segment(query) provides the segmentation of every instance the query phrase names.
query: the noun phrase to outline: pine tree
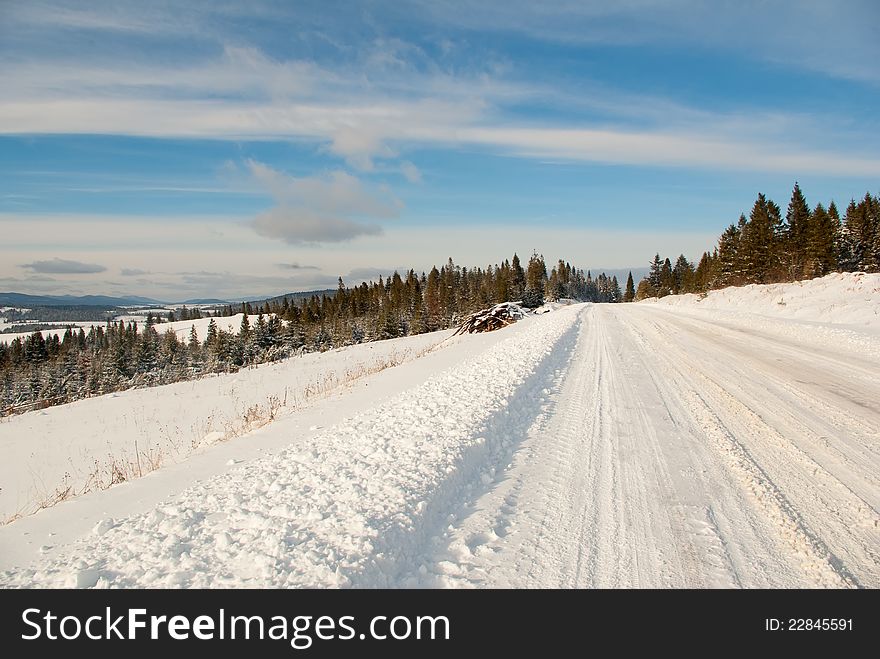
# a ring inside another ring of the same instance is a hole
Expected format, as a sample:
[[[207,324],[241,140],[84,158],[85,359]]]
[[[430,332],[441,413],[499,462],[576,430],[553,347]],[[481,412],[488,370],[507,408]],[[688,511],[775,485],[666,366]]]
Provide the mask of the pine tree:
[[[875,200],[867,193],[864,198],[857,204],[853,201],[848,206],[844,222],[844,240],[846,240],[849,257],[846,270],[872,272],[876,267],[874,255],[874,249],[876,234]]]
[[[868,244],[865,267],[866,271],[873,272],[880,272],[880,196],[872,197],[867,193],[863,202],[866,206],[870,226],[868,236]]]
[[[544,302],[544,290],[547,279],[547,275],[546,266],[543,257],[534,252],[530,258],[526,272],[526,288],[522,297],[523,305],[528,308],[535,308],[541,306]]]
[[[768,283],[779,279],[780,267],[779,259],[780,249],[781,220],[779,207],[760,193],[750,214],[749,220],[742,232],[740,250],[747,280],[751,283]]]
[[[198,338],[198,335],[194,324],[193,324],[190,331],[188,347],[190,362],[190,366],[198,366],[202,361],[202,345]]]
[[[785,248],[789,279],[796,280],[803,278],[807,259],[808,244],[810,231],[811,214],[805,198],[797,182],[796,181],[786,215],[786,233]]]
[[[661,268],[660,281],[660,285],[658,291],[658,297],[663,297],[675,293],[675,280],[672,267],[670,260],[666,257]]]
[[[837,259],[839,236],[839,226],[820,202],[811,215],[810,222],[806,238],[805,266],[804,273],[807,277],[820,277],[837,269],[838,265]]]
[[[739,283],[742,270],[741,263],[743,258],[740,252],[740,243],[742,231],[739,227],[747,224],[743,214],[740,221],[740,226],[732,224],[726,228],[719,239],[717,249],[718,254],[717,285],[722,286],[735,285]]]
[[[268,347],[269,339],[268,325],[262,312],[259,312],[253,331],[253,342],[258,351],[264,350]]]
[[[511,286],[511,295],[514,301],[520,299],[525,290],[526,281],[525,272],[521,265],[518,255],[515,253],[511,262],[511,275],[512,279]]]
[[[631,270],[628,275],[625,287],[625,291],[623,299],[624,302],[633,302],[635,298],[635,290],[632,274]]]
[[[691,291],[694,269],[692,265],[682,253],[678,258],[673,269],[674,291],[677,294]]]
[[[662,283],[662,269],[663,263],[660,258],[659,253],[657,253],[650,264],[645,292],[648,297],[656,297],[659,293]]]
[[[609,285],[609,297],[608,301],[614,303],[620,302],[622,297],[618,281],[616,275],[611,278]]]
[[[872,212],[874,227],[874,239],[872,253],[872,270],[875,272],[880,272],[880,196],[875,196],[872,200]]]
[[[526,276],[526,288],[536,291],[543,291],[544,284],[548,277],[546,267],[543,256],[533,253],[529,261]]]
[[[209,321],[207,330],[206,335],[205,345],[209,347],[216,345],[218,337],[218,331],[216,322],[213,317]]]

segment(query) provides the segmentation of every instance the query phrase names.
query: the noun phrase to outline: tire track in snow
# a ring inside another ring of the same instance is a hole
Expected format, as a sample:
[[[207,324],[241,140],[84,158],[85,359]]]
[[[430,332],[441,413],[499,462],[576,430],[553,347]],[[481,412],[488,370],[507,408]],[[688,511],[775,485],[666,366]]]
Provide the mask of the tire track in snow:
[[[768,375],[758,370],[762,364],[761,355],[752,356],[753,348],[747,351],[748,361],[744,360],[742,350],[730,350],[731,363],[747,363],[750,367],[733,366],[722,379],[716,369],[701,365],[700,378],[715,385],[704,389],[716,403],[729,410],[725,424],[735,430],[768,477],[783,490],[804,524],[828,552],[835,569],[855,584],[876,586],[880,581],[880,516],[876,510],[877,492],[870,473],[872,461],[866,456],[860,461],[844,463],[835,459],[835,444],[845,443],[846,436],[834,438],[834,442],[820,440],[805,419],[809,417],[809,410],[801,410],[768,381]],[[863,419],[878,419],[878,415],[868,408],[862,408]],[[865,383],[865,392],[876,391],[880,380],[875,378],[873,384]],[[796,361],[787,372],[799,373],[802,368]],[[712,349],[721,354],[728,351],[712,343]],[[832,374],[827,377],[829,383],[835,382]],[[803,357],[810,364],[810,354]],[[770,380],[783,379],[780,374]],[[730,370],[738,377],[730,378]],[[814,379],[822,381],[821,374]]]
[[[750,357],[742,354],[726,358],[723,345],[700,346],[692,333],[683,334],[672,318],[651,314],[637,323],[639,331],[651,333],[643,340],[665,348],[660,359],[688,385],[684,390],[690,401],[690,407],[716,448],[728,461],[731,470],[753,494],[754,500],[776,526],[779,536],[801,559],[801,568],[814,585],[835,587],[860,585],[866,578],[870,584],[877,580],[876,531],[864,522],[871,509],[843,483],[825,470],[786,437],[797,437],[798,427],[787,426],[785,437],[767,423],[766,418],[772,417],[774,407],[785,406],[789,401],[774,401],[764,382],[755,376]]]
[[[629,344],[621,344],[604,308],[593,305],[581,315],[578,343],[556,394],[554,415],[544,423],[535,425],[494,489],[475,503],[470,516],[457,522],[449,535],[446,551],[437,553],[449,575],[443,586],[555,587],[618,587],[737,586],[739,582],[710,508],[685,504],[692,499],[679,490],[662,443],[673,424],[672,417],[659,425],[657,410],[669,411],[669,401],[662,400],[649,382],[643,384],[636,378],[642,362]],[[477,537],[484,539],[475,552],[468,539]]]

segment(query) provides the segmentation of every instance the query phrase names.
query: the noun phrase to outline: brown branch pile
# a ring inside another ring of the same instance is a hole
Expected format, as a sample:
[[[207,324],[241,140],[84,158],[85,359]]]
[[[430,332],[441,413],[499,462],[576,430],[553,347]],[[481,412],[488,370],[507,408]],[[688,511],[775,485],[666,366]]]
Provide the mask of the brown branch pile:
[[[521,307],[514,303],[505,302],[469,315],[459,326],[453,336],[466,333],[476,333],[492,331],[509,325],[525,317],[525,313]]]

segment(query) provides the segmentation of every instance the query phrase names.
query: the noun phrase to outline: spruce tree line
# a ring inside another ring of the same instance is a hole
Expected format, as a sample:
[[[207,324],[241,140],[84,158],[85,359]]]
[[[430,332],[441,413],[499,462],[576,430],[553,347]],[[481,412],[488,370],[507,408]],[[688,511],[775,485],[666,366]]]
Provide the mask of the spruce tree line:
[[[225,307],[221,314],[243,313],[237,333],[223,330],[211,316],[204,341],[200,339],[194,324],[183,338],[170,328],[162,331],[161,318],[149,314],[142,328],[135,322],[112,321],[89,330],[68,327],[61,337],[51,333],[47,339],[38,331],[8,344],[0,341],[0,415],[7,414],[137,387],[171,383],[276,360],[304,351],[319,351],[362,342],[400,337],[448,328],[458,324],[466,315],[500,302],[520,301],[527,307],[538,307],[546,300],[569,298],[580,301],[619,302],[622,295],[616,279],[602,274],[595,278],[561,260],[548,272],[543,256],[533,254],[524,268],[516,254],[512,260],[484,268],[464,268],[450,261],[418,276],[413,270],[348,288],[340,277],[335,293],[309,296],[296,303],[285,298]],[[182,309],[170,313],[167,320],[193,320],[202,316],[198,309]]]
[[[729,286],[788,282],[820,277],[833,272],[880,272],[880,197],[868,193],[858,202],[851,200],[842,219],[833,200],[826,208],[821,202],[811,209],[799,185],[796,182],[784,217],[780,207],[764,195],[759,194],[747,218],[744,214],[724,230],[712,252],[704,252],[696,267],[681,254],[673,265],[669,258],[661,259],[658,253],[651,262],[649,273],[640,283],[634,296],[624,295],[625,301],[683,293],[700,293]]]

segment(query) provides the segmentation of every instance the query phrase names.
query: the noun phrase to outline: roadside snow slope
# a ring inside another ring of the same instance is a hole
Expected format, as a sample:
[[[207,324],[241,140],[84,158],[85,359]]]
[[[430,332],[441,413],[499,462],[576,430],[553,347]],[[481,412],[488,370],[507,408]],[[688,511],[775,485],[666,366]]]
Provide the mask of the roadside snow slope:
[[[512,327],[513,331],[479,355],[370,410],[317,434],[307,445],[293,446],[196,485],[154,509],[116,522],[106,518],[93,531],[41,566],[0,575],[3,585],[220,587],[225,586],[398,586],[400,576],[420,567],[422,546],[448,523],[448,514],[475,491],[485,489],[503,468],[539,408],[548,379],[565,360],[573,341],[578,309],[569,309]]]
[[[880,330],[880,273],[832,273],[822,278],[792,283],[731,287],[711,291],[703,298],[694,294],[681,295],[647,300],[640,303],[685,309],[717,310],[732,314],[756,314],[779,318],[796,319],[822,323],[856,325]]]
[[[451,332],[442,332],[364,344],[322,353],[307,354],[276,363],[247,368],[233,374],[222,374],[158,387],[134,389],[0,419],[0,521],[30,513],[68,487],[73,495],[109,483],[115,469],[129,479],[138,472],[148,471],[156,464],[169,465],[196,451],[243,434],[275,418],[302,409],[304,405],[362,375],[416,358],[421,352],[443,341]]]

